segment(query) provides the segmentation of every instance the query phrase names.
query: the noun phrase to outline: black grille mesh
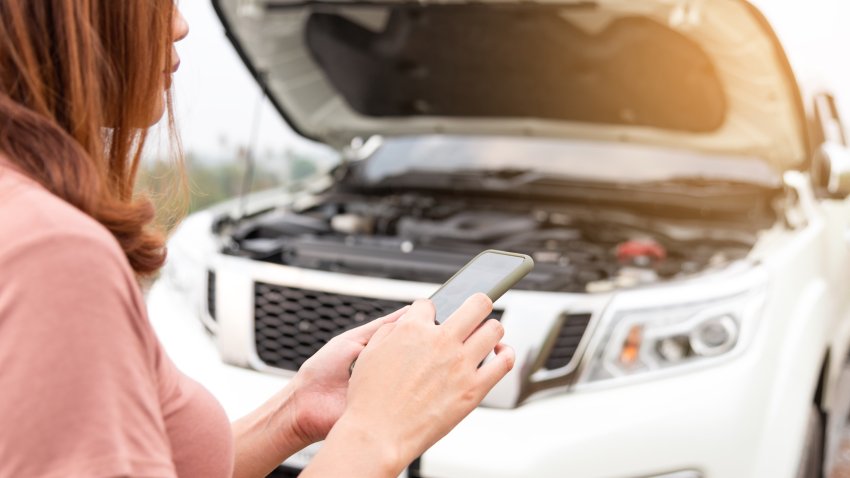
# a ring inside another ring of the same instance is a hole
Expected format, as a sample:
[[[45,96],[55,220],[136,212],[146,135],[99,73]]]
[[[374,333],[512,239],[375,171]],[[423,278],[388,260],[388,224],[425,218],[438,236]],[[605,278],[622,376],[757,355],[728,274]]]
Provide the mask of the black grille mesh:
[[[404,307],[408,302],[385,300],[314,291],[257,282],[254,287],[255,322],[254,326],[256,350],[260,359],[267,365],[293,371],[298,370],[302,364],[332,338],[345,331]],[[500,319],[502,311],[494,311],[490,317]]]
[[[217,320],[216,317],[215,295],[216,279],[216,274],[212,271],[208,271],[207,278],[207,308],[209,315],[213,320]]]
[[[270,473],[266,478],[297,478],[303,470],[293,467],[285,465],[281,465]],[[408,477],[413,478],[421,478],[420,469],[420,464],[421,458],[417,458],[408,468]]]
[[[282,465],[270,473],[266,478],[297,478],[302,470],[293,467],[287,466]]]
[[[591,314],[587,313],[580,314],[570,314],[565,317],[555,339],[553,347],[550,351],[545,363],[545,368],[551,370],[560,368],[566,366],[572,359],[587,328],[591,318]]]

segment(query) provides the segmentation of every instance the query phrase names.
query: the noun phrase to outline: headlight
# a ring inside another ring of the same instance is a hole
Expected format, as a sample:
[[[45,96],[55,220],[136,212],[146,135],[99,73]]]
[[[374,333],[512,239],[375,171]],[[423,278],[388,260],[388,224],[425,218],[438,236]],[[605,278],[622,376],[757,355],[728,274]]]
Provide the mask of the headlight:
[[[608,321],[601,324],[601,337],[581,378],[581,382],[592,382],[705,364],[721,360],[742,349],[748,343],[759,316],[764,295],[763,291],[757,290],[708,301],[639,310],[628,310],[615,312]]]

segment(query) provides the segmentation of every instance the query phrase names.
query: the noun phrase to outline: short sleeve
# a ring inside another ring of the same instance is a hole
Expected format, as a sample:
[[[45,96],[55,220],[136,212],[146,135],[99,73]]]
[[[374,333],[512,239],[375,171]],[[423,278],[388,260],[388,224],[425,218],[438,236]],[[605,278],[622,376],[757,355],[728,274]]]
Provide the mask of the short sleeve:
[[[45,234],[0,252],[0,427],[0,476],[77,477],[172,477],[176,475],[158,394],[155,338],[147,328],[143,304],[134,279],[116,244],[106,231]]]

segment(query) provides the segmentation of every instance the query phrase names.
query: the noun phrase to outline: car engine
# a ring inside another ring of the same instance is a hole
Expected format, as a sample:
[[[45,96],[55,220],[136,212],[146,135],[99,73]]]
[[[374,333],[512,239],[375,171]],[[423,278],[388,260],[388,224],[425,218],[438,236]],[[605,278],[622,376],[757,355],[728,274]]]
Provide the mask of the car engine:
[[[268,211],[218,229],[227,238],[223,253],[302,268],[406,280],[441,283],[482,249],[499,249],[529,254],[536,262],[535,270],[515,288],[526,290],[580,292],[603,292],[681,278],[725,266],[746,256],[757,239],[757,232],[773,223],[771,218],[746,217],[706,218],[641,213],[615,207],[553,204],[523,201],[414,194],[370,195],[332,192],[314,198],[300,208]]]

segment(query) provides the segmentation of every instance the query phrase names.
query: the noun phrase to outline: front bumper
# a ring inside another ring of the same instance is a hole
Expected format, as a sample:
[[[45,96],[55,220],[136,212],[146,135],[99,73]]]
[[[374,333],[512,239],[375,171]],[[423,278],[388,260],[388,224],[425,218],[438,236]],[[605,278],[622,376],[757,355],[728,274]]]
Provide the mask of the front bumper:
[[[582,390],[533,399],[515,409],[479,408],[421,457],[420,469],[422,477],[510,477],[608,477],[612,478],[653,477],[692,469],[696,474],[672,475],[685,477],[702,476],[707,478],[794,477],[805,423],[801,405],[809,391],[791,390],[777,394],[772,374],[775,367],[764,361],[763,343],[756,342],[746,353],[727,363],[677,376],[616,387]],[[218,398],[233,419],[257,407],[286,383],[287,378],[223,364],[213,343],[196,318],[196,310],[165,282],[158,283],[149,295],[150,316],[170,356],[183,371],[205,385]]]

